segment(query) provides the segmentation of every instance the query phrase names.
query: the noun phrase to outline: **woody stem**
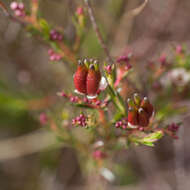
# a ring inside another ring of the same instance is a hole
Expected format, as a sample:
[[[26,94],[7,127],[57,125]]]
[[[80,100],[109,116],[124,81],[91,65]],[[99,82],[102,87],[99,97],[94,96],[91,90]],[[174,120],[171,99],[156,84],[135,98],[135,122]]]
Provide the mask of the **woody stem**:
[[[112,63],[113,65],[114,61],[112,59],[108,49],[105,43],[101,33],[97,24],[94,14],[93,10],[89,1],[90,0],[84,0],[85,3],[87,7],[90,19],[93,26],[93,28],[95,32],[99,42],[103,49],[111,65]]]

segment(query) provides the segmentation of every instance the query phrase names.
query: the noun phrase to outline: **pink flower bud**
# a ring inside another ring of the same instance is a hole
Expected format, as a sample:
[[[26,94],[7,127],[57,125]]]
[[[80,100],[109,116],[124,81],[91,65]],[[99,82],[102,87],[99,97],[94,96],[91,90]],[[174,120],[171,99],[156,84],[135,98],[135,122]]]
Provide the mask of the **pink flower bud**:
[[[50,56],[50,61],[55,61],[55,55],[54,54]]]
[[[19,4],[18,2],[18,7],[20,10],[24,10],[24,4],[20,2]]]
[[[64,97],[68,97],[66,93],[62,92],[61,91],[61,96]]]
[[[53,50],[51,49],[49,49],[48,52],[49,55],[52,55],[53,54]]]
[[[22,15],[23,17],[23,14],[21,10],[15,10],[15,16],[21,17]]]
[[[39,122],[40,120],[41,125],[45,125],[48,121],[48,118],[46,114],[45,113],[41,113],[39,117]]]
[[[78,7],[76,11],[76,14],[79,15],[83,15],[84,12],[82,7]]]
[[[76,126],[86,127],[87,125],[87,117],[85,115],[81,114],[80,115],[76,117],[76,118],[72,120],[72,124]]]
[[[161,66],[166,66],[167,65],[167,61],[166,56],[165,54],[162,54],[159,59],[159,60],[161,64]]]
[[[14,1],[10,4],[10,8],[13,10],[16,10],[18,7],[18,3]]]
[[[58,61],[60,61],[61,57],[59,54],[56,54],[55,56],[55,60]]]
[[[181,45],[177,45],[176,48],[176,52],[177,54],[181,54],[183,51],[183,49]]]
[[[106,72],[110,74],[112,70],[112,66],[111,65],[107,65],[106,67],[105,65],[105,70],[108,71]]]

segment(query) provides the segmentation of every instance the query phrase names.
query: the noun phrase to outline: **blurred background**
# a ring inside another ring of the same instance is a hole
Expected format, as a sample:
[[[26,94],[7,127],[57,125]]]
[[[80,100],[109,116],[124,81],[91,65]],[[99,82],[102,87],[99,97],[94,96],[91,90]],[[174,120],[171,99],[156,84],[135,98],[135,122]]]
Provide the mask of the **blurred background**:
[[[86,177],[81,169],[76,151],[68,146],[57,146],[55,136],[41,125],[39,121],[39,115],[45,111],[55,117],[57,112],[67,110],[73,114],[68,106],[57,97],[56,93],[63,89],[72,89],[71,81],[72,69],[68,72],[69,63],[53,64],[49,62],[46,44],[30,36],[20,24],[10,20],[0,10],[0,135],[0,190],[31,190],[94,189],[98,189],[99,177],[93,173]],[[171,48],[178,44],[185,44],[189,49],[190,17],[190,0],[150,0],[140,14],[135,17],[129,15],[130,11],[142,4],[143,0],[93,0],[92,2],[96,17],[105,38],[112,56],[115,57],[124,53],[131,49],[136,57],[140,77],[145,81],[147,69],[144,64],[148,61],[159,57],[163,52],[170,58]],[[161,140],[154,149],[147,147],[133,147],[127,150],[118,151],[112,156],[112,160],[115,164],[114,170],[117,180],[111,185],[102,179],[102,185],[105,189],[156,190],[188,190],[190,183],[190,170],[189,166],[190,152],[188,147],[190,130],[188,125],[190,121],[190,116],[172,119],[175,121],[183,120],[183,127],[180,128],[178,140],[172,140],[166,137]],[[41,17],[45,18],[52,25],[64,28],[64,34],[71,42],[74,38],[75,30],[72,21],[72,16],[78,6],[84,5],[82,1],[78,0],[40,0]],[[106,59],[89,21],[87,28],[86,35],[80,51],[80,57],[91,56]],[[190,105],[189,99],[181,99],[181,104]],[[8,7],[12,0],[1,0]],[[23,0],[24,4],[29,8],[29,0]]]

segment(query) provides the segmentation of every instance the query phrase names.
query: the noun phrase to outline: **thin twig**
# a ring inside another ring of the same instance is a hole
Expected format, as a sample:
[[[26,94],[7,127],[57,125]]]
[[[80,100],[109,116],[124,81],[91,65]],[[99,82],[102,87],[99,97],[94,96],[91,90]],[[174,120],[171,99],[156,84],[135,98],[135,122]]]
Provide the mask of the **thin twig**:
[[[0,7],[3,11],[6,16],[9,16],[9,14],[8,10],[4,4],[0,1]]]
[[[54,145],[58,147],[61,145],[56,144],[56,139],[55,134],[52,133],[45,130],[38,130],[28,134],[22,136],[4,140],[0,141],[0,147],[1,151],[0,158],[0,162],[12,159],[15,159],[24,156],[30,155],[35,153],[40,152]],[[39,144],[39,140],[40,138],[40,142]]]
[[[99,41],[99,42],[103,49],[111,65],[112,64],[114,63],[113,59],[112,59],[107,47],[104,41],[98,26],[93,12],[91,5],[89,1],[90,0],[84,0],[85,3],[87,7],[89,15],[91,21],[95,32]]]

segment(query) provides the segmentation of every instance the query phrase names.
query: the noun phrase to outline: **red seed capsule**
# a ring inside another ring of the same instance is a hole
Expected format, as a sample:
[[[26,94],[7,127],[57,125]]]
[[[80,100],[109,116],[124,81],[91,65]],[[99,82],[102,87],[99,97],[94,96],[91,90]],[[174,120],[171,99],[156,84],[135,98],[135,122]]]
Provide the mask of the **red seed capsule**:
[[[134,109],[130,107],[128,110],[128,126],[132,128],[136,128],[138,125],[138,114],[137,110]]]
[[[147,113],[142,109],[144,108],[140,108],[138,111],[138,120],[139,124],[138,122],[139,126],[145,127],[148,126],[149,122],[149,117]]]
[[[152,116],[154,109],[152,105],[149,101],[147,97],[144,97],[144,98],[141,103],[141,106],[139,107],[143,108],[148,115],[149,118]]]
[[[90,96],[96,95],[99,88],[99,84],[101,79],[101,74],[99,70],[95,70],[95,67],[92,63],[89,68],[86,82],[87,86],[86,84],[87,94]]]
[[[86,82],[88,71],[85,65],[80,61],[79,61],[78,65],[77,70],[74,76],[74,84],[77,91],[81,93],[86,94]]]

